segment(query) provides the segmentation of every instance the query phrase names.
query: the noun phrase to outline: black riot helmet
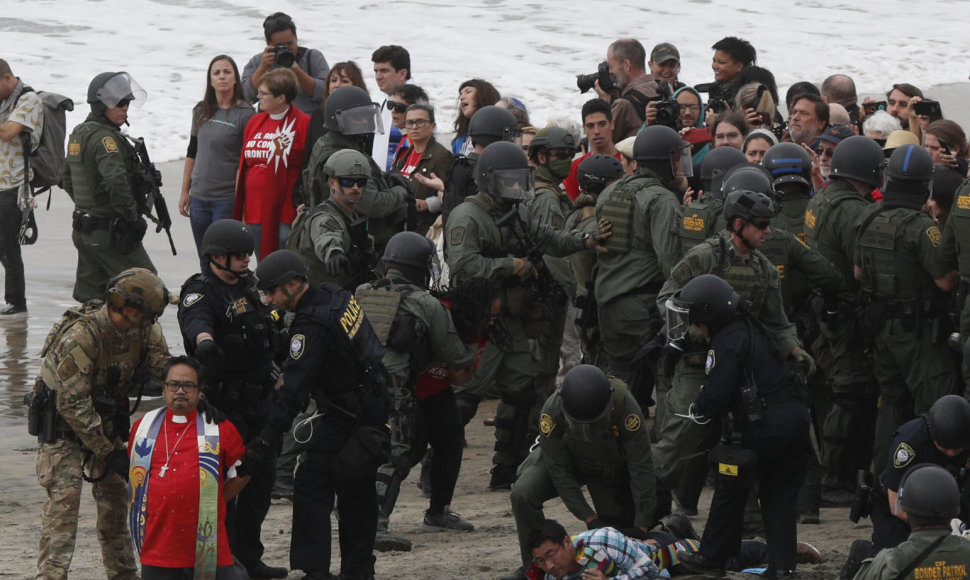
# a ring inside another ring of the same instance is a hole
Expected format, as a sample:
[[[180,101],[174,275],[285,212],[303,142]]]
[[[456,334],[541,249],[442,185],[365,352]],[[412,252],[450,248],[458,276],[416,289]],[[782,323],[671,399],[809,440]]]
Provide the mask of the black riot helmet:
[[[727,195],[724,203],[723,214],[730,230],[734,220],[739,218],[748,221],[757,218],[771,219],[776,214],[774,201],[766,194],[759,192],[744,190],[736,190]]]
[[[289,250],[277,250],[259,261],[255,274],[257,278],[257,286],[259,290],[267,292],[295,278],[301,278],[306,279],[308,275],[308,267],[302,258],[297,254]]]
[[[229,267],[231,260],[227,257],[225,264],[221,264],[216,261],[212,260],[212,256],[217,255],[244,254],[248,255],[253,253],[255,246],[255,240],[251,231],[245,224],[233,219],[222,219],[214,222],[206,229],[203,239],[202,252],[211,266],[217,269],[230,272],[238,278],[249,276],[249,269],[233,270]]]
[[[367,92],[360,88],[352,85],[346,85],[336,89],[328,96],[324,106],[324,126],[343,135],[363,135],[384,132],[378,105],[372,101]]]
[[[484,149],[478,159],[475,168],[475,182],[478,187],[494,197],[512,201],[516,201],[529,198],[534,194],[534,172],[521,148],[515,144],[503,141],[499,141],[491,144]]]
[[[468,133],[473,145],[485,147],[498,141],[521,142],[521,131],[513,114],[504,108],[493,105],[489,105],[478,109],[469,120]]]
[[[955,478],[944,468],[934,464],[925,463],[916,465],[906,472],[901,481],[896,505],[907,514],[909,523],[914,527],[935,526],[948,526],[951,519],[959,515],[961,495]]]
[[[886,162],[883,150],[874,140],[867,137],[857,135],[845,139],[838,143],[832,156],[830,179],[843,178],[849,178],[862,182],[875,188],[883,187]]]
[[[890,157],[887,168],[887,175],[890,181],[926,182],[932,180],[934,170],[931,156],[923,147],[916,145],[905,145],[895,149]]]
[[[724,174],[732,168],[747,161],[746,156],[739,149],[732,147],[717,147],[707,153],[701,162],[700,171],[701,186],[705,195],[710,195],[723,201],[722,185]]]
[[[673,341],[683,338],[687,332],[688,326],[705,324],[712,334],[730,322],[735,316],[741,302],[738,294],[724,279],[712,274],[704,274],[690,280],[681,290],[666,302],[668,338]]]
[[[795,183],[802,184],[807,188],[811,188],[812,161],[809,155],[801,146],[794,143],[784,142],[771,146],[764,155],[761,163],[771,173],[775,187],[785,183]]]
[[[96,75],[89,84],[87,95],[87,101],[91,106],[92,112],[99,116],[103,115],[106,109],[115,107],[124,102],[128,102],[132,108],[140,108],[147,98],[147,92],[133,79],[129,73],[123,72],[104,72]]]
[[[597,195],[605,189],[609,183],[623,175],[624,169],[621,162],[614,156],[602,154],[592,154],[585,158],[577,167],[577,179],[581,188],[588,193]]]
[[[607,419],[612,408],[613,388],[604,372],[594,365],[581,364],[567,372],[560,388],[563,411],[572,428],[578,430],[585,441],[592,440],[597,423]]]
[[[733,192],[743,190],[765,194],[774,199],[776,195],[770,174],[761,164],[745,162],[730,169],[724,176],[721,188],[722,194],[726,197]]]
[[[943,448],[953,450],[970,448],[970,402],[958,395],[947,395],[938,399],[931,407],[927,415],[927,421],[933,441]]]
[[[692,177],[692,160],[690,143],[683,140],[677,131],[664,125],[650,125],[642,130],[636,137],[633,150],[634,158],[640,167],[644,167],[655,170],[662,174],[669,173],[670,177],[680,176]],[[678,157],[681,161],[679,171],[675,171],[675,161]]]
[[[392,268],[398,270],[411,282],[422,287],[427,285],[432,266],[432,260],[435,253],[435,245],[430,239],[411,231],[404,231],[392,236],[385,247],[383,255],[383,262],[388,269]]]
[[[569,131],[561,127],[546,127],[538,131],[530,145],[529,152],[529,158],[533,163],[538,163],[538,154],[541,152],[547,152],[556,149],[569,149],[575,152],[577,145],[575,138]]]

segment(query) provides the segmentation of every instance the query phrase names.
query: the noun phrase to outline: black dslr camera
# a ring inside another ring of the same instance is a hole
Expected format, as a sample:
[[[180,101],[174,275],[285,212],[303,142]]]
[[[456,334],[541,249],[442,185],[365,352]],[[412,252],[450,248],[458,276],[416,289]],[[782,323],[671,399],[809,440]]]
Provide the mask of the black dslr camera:
[[[603,91],[610,92],[615,88],[615,80],[609,69],[608,61],[604,61],[598,64],[598,69],[596,73],[582,75],[577,75],[577,86],[582,94],[594,88],[597,79],[600,83],[600,87]]]
[[[722,97],[718,88],[712,83],[702,83],[694,86],[694,89],[702,93],[708,93],[707,109],[717,114],[719,114],[728,108],[728,104]]]
[[[290,68],[295,62],[296,57],[288,48],[286,45],[281,44],[277,44],[270,49],[270,52],[274,53],[276,58],[276,64],[281,67]]]
[[[653,124],[658,125],[664,125],[679,131],[680,125],[680,116],[681,104],[672,98],[672,91],[667,81],[661,80],[657,83],[657,95],[655,108],[656,112],[656,117]]]

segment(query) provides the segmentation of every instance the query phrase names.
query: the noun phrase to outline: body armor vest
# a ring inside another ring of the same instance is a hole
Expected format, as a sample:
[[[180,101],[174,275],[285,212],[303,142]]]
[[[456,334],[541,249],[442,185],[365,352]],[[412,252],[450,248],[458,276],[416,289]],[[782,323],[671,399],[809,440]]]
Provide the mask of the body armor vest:
[[[903,208],[895,208],[880,212],[859,235],[858,244],[862,259],[862,289],[878,299],[907,301],[919,299],[921,293],[926,297],[930,297],[932,283],[918,261],[918,257],[896,250],[901,233],[910,222],[918,218],[921,212]]]
[[[699,200],[681,207],[681,220],[678,230],[682,249],[684,253],[704,240],[714,235],[722,226],[718,222],[722,221],[723,201],[712,197],[705,196]]]
[[[633,175],[622,180],[613,187],[607,188],[600,196],[603,200],[597,204],[597,217],[610,220],[612,227],[612,235],[602,243],[611,253],[625,253],[636,247],[636,242],[633,224],[635,208],[635,195],[640,189],[654,185],[664,187],[659,179],[643,175]]]
[[[947,228],[953,228],[955,235],[958,271],[961,277],[970,279],[970,181],[964,181],[955,194]]]
[[[713,240],[707,242],[713,244],[718,266],[713,273],[722,278],[731,285],[745,303],[746,309],[756,318],[760,318],[768,288],[764,276],[755,266],[757,258],[752,255],[746,261],[739,256],[735,257],[727,246],[728,242],[722,235]]]

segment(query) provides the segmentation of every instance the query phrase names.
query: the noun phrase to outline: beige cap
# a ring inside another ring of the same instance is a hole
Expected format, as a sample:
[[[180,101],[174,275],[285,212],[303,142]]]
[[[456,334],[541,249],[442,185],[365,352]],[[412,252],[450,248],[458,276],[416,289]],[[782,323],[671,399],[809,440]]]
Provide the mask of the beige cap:
[[[615,149],[625,156],[630,159],[634,159],[634,155],[633,151],[634,147],[634,143],[636,139],[636,136],[632,136],[624,139],[615,145]]]
[[[890,133],[883,148],[885,150],[892,150],[904,145],[920,145],[919,139],[917,138],[915,134],[907,130],[896,130]]]

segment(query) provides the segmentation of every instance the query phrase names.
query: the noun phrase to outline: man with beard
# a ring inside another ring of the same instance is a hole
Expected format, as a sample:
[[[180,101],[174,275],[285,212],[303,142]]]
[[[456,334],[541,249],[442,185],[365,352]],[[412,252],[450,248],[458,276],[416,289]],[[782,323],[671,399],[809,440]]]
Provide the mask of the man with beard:
[[[789,132],[793,142],[799,144],[810,145],[815,138],[819,136],[829,123],[829,107],[820,96],[812,94],[803,94],[796,97],[793,102],[789,119]]]
[[[646,53],[641,43],[635,39],[627,38],[618,40],[611,44],[607,52],[607,61],[610,73],[614,78],[615,89],[610,94],[602,88],[597,80],[594,88],[600,97],[610,103],[614,121],[613,141],[618,142],[627,137],[635,135],[645,120],[645,107],[649,98],[657,96],[655,79],[646,71]]]

